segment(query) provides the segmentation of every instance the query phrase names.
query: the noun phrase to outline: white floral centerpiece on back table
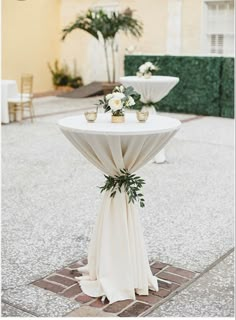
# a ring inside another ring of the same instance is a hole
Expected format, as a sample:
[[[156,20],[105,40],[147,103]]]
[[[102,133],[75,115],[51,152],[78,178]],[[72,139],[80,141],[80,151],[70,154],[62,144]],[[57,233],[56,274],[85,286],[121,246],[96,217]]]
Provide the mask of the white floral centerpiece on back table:
[[[140,94],[138,94],[132,87],[116,86],[112,92],[112,93],[106,95],[103,100],[101,98],[99,101],[98,105],[104,106],[103,107],[105,111],[106,112],[111,111],[112,115],[112,122],[117,123],[121,123],[125,121],[125,108],[129,108],[133,106],[139,101],[140,101]]]
[[[136,75],[139,77],[143,77],[147,79],[151,77],[152,76],[152,72],[154,71],[158,71],[160,68],[152,63],[148,61],[143,64],[139,66],[138,71]]]

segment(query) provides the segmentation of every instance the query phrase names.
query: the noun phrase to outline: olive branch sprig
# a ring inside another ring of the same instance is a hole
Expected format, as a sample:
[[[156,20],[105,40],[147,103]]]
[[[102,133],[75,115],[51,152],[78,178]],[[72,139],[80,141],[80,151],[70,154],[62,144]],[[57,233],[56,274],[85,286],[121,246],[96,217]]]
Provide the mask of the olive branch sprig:
[[[134,174],[132,174],[126,169],[120,169],[121,175],[115,175],[114,177],[106,175],[104,175],[106,179],[105,183],[102,187],[98,187],[101,189],[101,193],[104,191],[111,191],[110,197],[114,198],[116,194],[117,191],[121,192],[122,185],[123,187],[124,185],[124,189],[128,196],[129,201],[127,202],[133,202],[138,201],[140,205],[140,207],[144,207],[145,205],[143,195],[140,191],[142,187],[145,183],[145,181],[138,176]]]

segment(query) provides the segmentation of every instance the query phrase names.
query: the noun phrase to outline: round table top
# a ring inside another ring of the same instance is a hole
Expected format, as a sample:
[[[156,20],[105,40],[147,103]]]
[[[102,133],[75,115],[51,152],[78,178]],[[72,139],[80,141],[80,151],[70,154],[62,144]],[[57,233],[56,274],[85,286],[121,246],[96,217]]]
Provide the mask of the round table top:
[[[136,135],[155,134],[174,131],[178,130],[182,124],[179,120],[169,117],[162,116],[156,115],[150,115],[147,121],[143,123],[138,122],[137,118],[135,113],[129,113],[125,114],[125,123],[111,123],[111,113],[98,113],[97,120],[92,123],[88,123],[84,115],[69,117],[63,119],[58,122],[59,127],[63,130],[67,131],[71,131],[81,133],[101,135]]]
[[[166,76],[150,76],[152,77],[145,79],[147,78],[135,76],[123,76],[125,77],[120,77],[120,81],[133,82],[141,82],[148,83],[146,82],[157,83],[168,83],[173,82],[177,84],[179,82],[179,78],[178,77]]]

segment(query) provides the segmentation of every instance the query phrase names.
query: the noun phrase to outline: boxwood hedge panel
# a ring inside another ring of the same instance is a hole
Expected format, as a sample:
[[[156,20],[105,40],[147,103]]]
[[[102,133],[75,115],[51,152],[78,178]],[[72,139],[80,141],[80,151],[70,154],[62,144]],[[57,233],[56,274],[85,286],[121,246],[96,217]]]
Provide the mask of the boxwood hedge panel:
[[[161,69],[155,74],[162,75],[176,76],[180,78],[180,82],[169,94],[169,95],[156,104],[156,108],[161,111],[187,113],[203,115],[220,116],[233,117],[233,93],[234,89],[232,80],[233,76],[233,58],[211,57],[172,56],[132,55],[127,55],[125,58],[125,75],[135,75],[139,66],[146,61],[150,61],[157,64]]]
[[[222,68],[222,74],[221,89],[220,104],[221,116],[224,117],[233,118],[234,116],[234,107],[233,109],[234,103],[234,63],[233,59],[229,58],[225,58],[227,59],[223,59]]]

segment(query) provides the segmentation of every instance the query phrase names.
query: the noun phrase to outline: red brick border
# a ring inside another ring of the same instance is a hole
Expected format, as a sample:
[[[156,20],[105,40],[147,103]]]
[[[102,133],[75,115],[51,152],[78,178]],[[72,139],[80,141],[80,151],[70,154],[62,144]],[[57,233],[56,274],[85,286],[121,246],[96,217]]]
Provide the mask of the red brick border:
[[[34,285],[67,298],[73,299],[81,304],[92,308],[96,308],[105,312],[111,313],[120,317],[137,317],[144,316],[149,313],[155,308],[167,301],[172,296],[189,283],[198,275],[197,273],[157,261],[150,264],[153,275],[155,275],[160,279],[164,279],[170,282],[170,283],[159,281],[159,292],[149,291],[149,296],[144,296],[136,295],[136,300],[128,300],[120,301],[110,304],[107,298],[103,303],[100,298],[96,298],[90,297],[83,293],[78,283],[74,278],[80,275],[76,269],[88,263],[86,258],[81,261],[77,261],[62,269],[58,270],[44,278],[33,282]]]

